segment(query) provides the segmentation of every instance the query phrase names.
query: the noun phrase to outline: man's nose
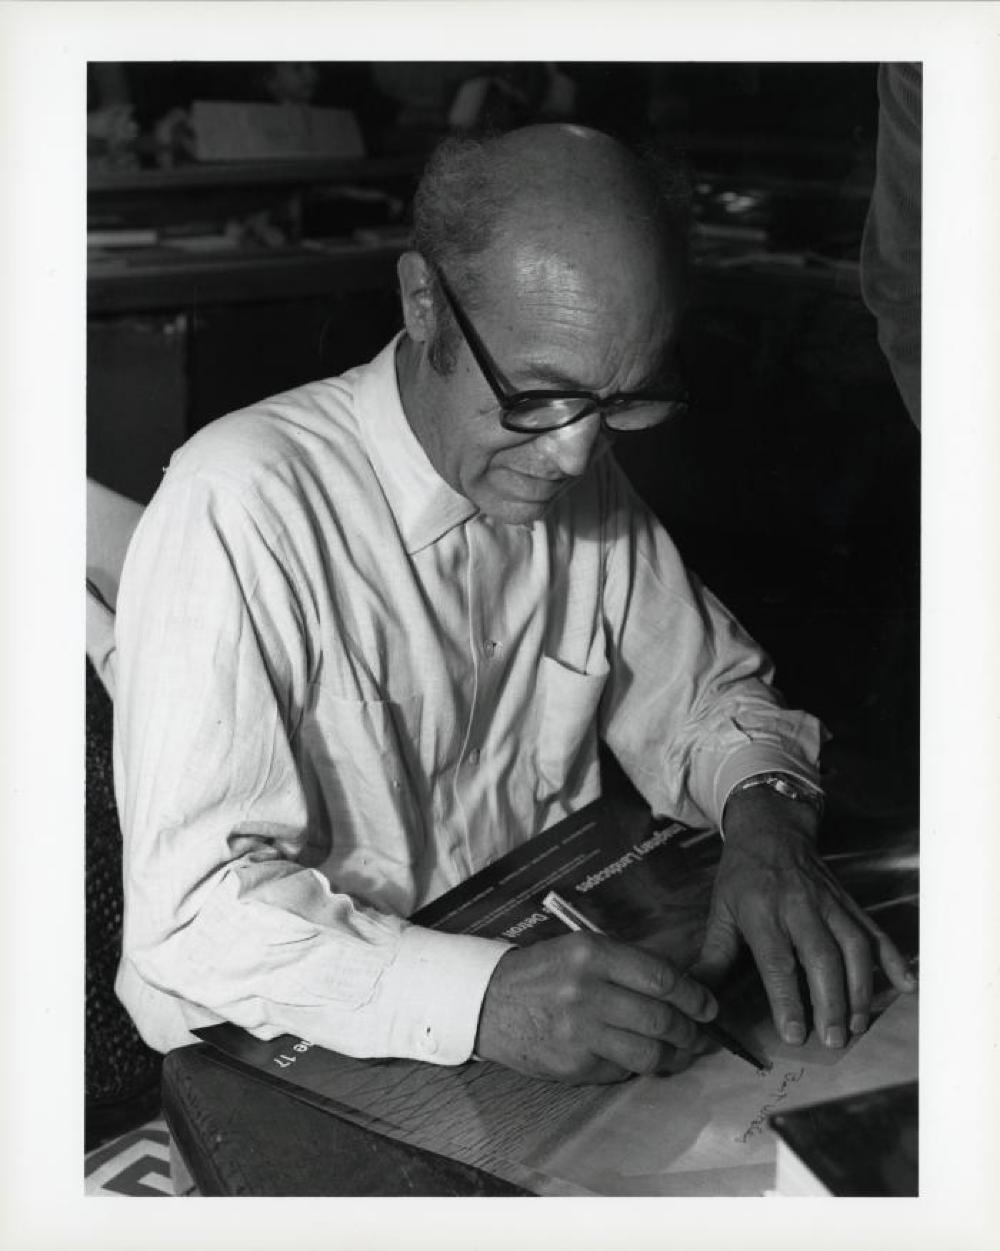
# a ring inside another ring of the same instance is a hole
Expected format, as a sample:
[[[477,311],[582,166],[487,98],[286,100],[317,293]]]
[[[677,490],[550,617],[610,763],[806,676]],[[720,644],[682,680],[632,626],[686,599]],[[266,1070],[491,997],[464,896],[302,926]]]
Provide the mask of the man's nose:
[[[585,472],[591,460],[595,445],[601,436],[601,414],[595,412],[570,425],[558,428],[539,436],[538,449],[542,454],[547,466],[558,471],[560,477],[579,477]]]

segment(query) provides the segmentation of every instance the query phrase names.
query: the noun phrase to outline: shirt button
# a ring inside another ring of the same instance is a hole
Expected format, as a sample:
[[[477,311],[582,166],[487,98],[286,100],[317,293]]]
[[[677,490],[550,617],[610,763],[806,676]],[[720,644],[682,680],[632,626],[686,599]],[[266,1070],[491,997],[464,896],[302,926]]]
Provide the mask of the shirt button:
[[[468,760],[473,765],[478,765],[480,758],[480,750],[477,748],[473,748],[468,754]]]
[[[426,1027],[421,1039],[421,1047],[424,1052],[428,1054],[434,1054],[437,1050],[438,1046],[437,1042],[432,1033],[430,1027]]]
[[[499,650],[500,644],[495,640],[490,639],[485,642],[484,647],[484,651],[487,657],[492,659]]]

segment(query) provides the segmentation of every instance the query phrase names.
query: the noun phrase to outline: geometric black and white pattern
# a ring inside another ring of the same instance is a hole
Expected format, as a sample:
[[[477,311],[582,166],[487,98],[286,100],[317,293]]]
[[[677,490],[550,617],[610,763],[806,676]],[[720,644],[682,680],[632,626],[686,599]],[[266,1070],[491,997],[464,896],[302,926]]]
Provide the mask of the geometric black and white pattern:
[[[84,1157],[85,1194],[112,1197],[174,1197],[170,1166],[170,1138],[164,1119],[158,1118],[97,1148]]]

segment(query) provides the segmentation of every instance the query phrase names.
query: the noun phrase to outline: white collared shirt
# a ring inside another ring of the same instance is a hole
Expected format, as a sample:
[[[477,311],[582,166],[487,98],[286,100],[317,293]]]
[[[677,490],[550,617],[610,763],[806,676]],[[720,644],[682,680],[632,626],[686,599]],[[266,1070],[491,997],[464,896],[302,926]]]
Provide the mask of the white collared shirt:
[[[655,810],[692,823],[718,822],[732,785],[753,773],[781,769],[815,783],[821,729],[812,717],[782,709],[770,687],[770,663],[715,600],[687,575],[668,537],[607,456],[531,526],[493,522],[447,485],[431,466],[402,412],[394,368],[394,341],[371,364],[268,400],[211,424],[177,453],[129,548],[118,599],[115,770],[125,843],[126,914],[118,991],[149,1043],[162,1050],[191,1041],[190,1028],[230,1019],[264,1038],[287,1032],[355,1056],[396,1055],[454,1064],[470,1057],[487,982],[508,943],[430,932],[402,918],[599,794],[598,734],[607,742]]]

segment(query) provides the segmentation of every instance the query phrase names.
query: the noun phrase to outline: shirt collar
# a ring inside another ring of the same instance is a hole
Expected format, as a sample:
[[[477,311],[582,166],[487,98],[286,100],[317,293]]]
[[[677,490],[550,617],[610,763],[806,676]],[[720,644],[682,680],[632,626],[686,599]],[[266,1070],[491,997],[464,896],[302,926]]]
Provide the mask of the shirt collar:
[[[358,415],[361,437],[398,527],[408,554],[413,555],[477,513],[475,505],[448,485],[435,470],[412,430],[403,410],[396,375],[395,358],[400,332],[361,373],[356,390]]]

